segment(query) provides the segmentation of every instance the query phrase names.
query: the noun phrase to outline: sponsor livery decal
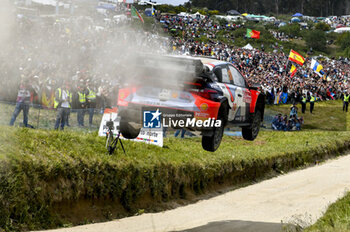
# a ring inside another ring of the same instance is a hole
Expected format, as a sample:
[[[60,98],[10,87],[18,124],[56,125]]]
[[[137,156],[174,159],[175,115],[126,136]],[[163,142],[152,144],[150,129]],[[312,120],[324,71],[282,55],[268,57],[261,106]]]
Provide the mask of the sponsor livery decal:
[[[251,94],[251,100],[250,109],[250,113],[254,113],[255,111],[256,103],[258,98],[259,92],[255,90],[250,90]]]
[[[250,104],[252,101],[251,93],[247,90],[245,90],[244,93],[243,98],[243,102]]]
[[[230,95],[230,98],[232,102],[234,102],[234,98],[230,89],[227,85],[228,84],[224,84]]]

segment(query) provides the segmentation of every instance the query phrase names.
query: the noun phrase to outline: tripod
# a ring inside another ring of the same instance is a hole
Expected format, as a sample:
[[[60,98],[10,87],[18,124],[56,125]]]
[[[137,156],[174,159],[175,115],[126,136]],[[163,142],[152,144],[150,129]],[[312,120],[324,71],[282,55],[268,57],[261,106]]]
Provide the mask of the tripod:
[[[119,130],[117,137],[116,135],[115,139],[113,134],[114,124],[112,120],[111,120],[107,122],[106,125],[108,129],[107,128],[106,139],[106,147],[109,154],[112,155],[117,148],[118,142],[120,142],[120,144],[124,153],[125,154],[126,154],[125,149],[123,145],[121,138],[120,140],[120,136],[121,134]]]

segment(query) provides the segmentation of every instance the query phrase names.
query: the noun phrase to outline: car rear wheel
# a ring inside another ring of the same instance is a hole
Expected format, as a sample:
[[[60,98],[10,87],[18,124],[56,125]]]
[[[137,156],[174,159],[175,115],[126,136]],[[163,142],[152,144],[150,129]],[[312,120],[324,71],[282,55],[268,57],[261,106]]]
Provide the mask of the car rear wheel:
[[[141,126],[134,122],[130,122],[122,118],[121,117],[120,124],[120,131],[123,137],[127,139],[135,139],[139,135],[141,128]]]
[[[209,136],[202,135],[202,145],[203,149],[208,151],[212,152],[216,151],[219,147],[221,143],[224,131],[224,128],[226,124],[228,112],[228,108],[226,104],[225,104],[220,107],[220,108],[218,116],[218,120],[221,120],[221,126],[219,127],[215,127],[211,130],[213,130],[213,133]]]
[[[249,140],[251,141],[255,140],[255,139],[258,135],[260,129],[261,121],[261,112],[258,110],[257,110],[254,115],[252,123],[253,124],[249,127],[243,127],[242,130],[242,135],[245,140]]]

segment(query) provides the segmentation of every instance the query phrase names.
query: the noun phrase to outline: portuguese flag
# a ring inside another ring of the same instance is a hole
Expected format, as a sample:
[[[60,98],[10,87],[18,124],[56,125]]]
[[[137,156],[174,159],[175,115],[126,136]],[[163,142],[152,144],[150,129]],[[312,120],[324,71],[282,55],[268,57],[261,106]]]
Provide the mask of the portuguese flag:
[[[143,23],[144,23],[144,19],[142,17],[139,13],[134,6],[131,6],[131,15],[134,17],[138,17],[142,22]]]
[[[253,30],[251,29],[247,29],[246,37],[248,38],[259,39],[260,39],[260,31]]]

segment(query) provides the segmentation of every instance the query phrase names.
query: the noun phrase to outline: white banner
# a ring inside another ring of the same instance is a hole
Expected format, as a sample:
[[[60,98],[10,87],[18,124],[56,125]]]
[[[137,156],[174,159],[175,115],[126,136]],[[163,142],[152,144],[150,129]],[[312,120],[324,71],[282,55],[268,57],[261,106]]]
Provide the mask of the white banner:
[[[141,130],[139,135],[136,139],[130,140],[132,141],[139,142],[143,142],[147,144],[157,145],[155,146],[163,147],[163,133],[162,129],[153,129],[141,128]],[[114,122],[114,134],[116,137],[119,132],[117,129],[119,126],[119,120],[117,110],[116,108],[112,109],[106,109],[102,118],[99,130],[99,136],[106,136],[107,128],[106,123],[111,120]],[[120,138],[125,139],[121,134]]]

